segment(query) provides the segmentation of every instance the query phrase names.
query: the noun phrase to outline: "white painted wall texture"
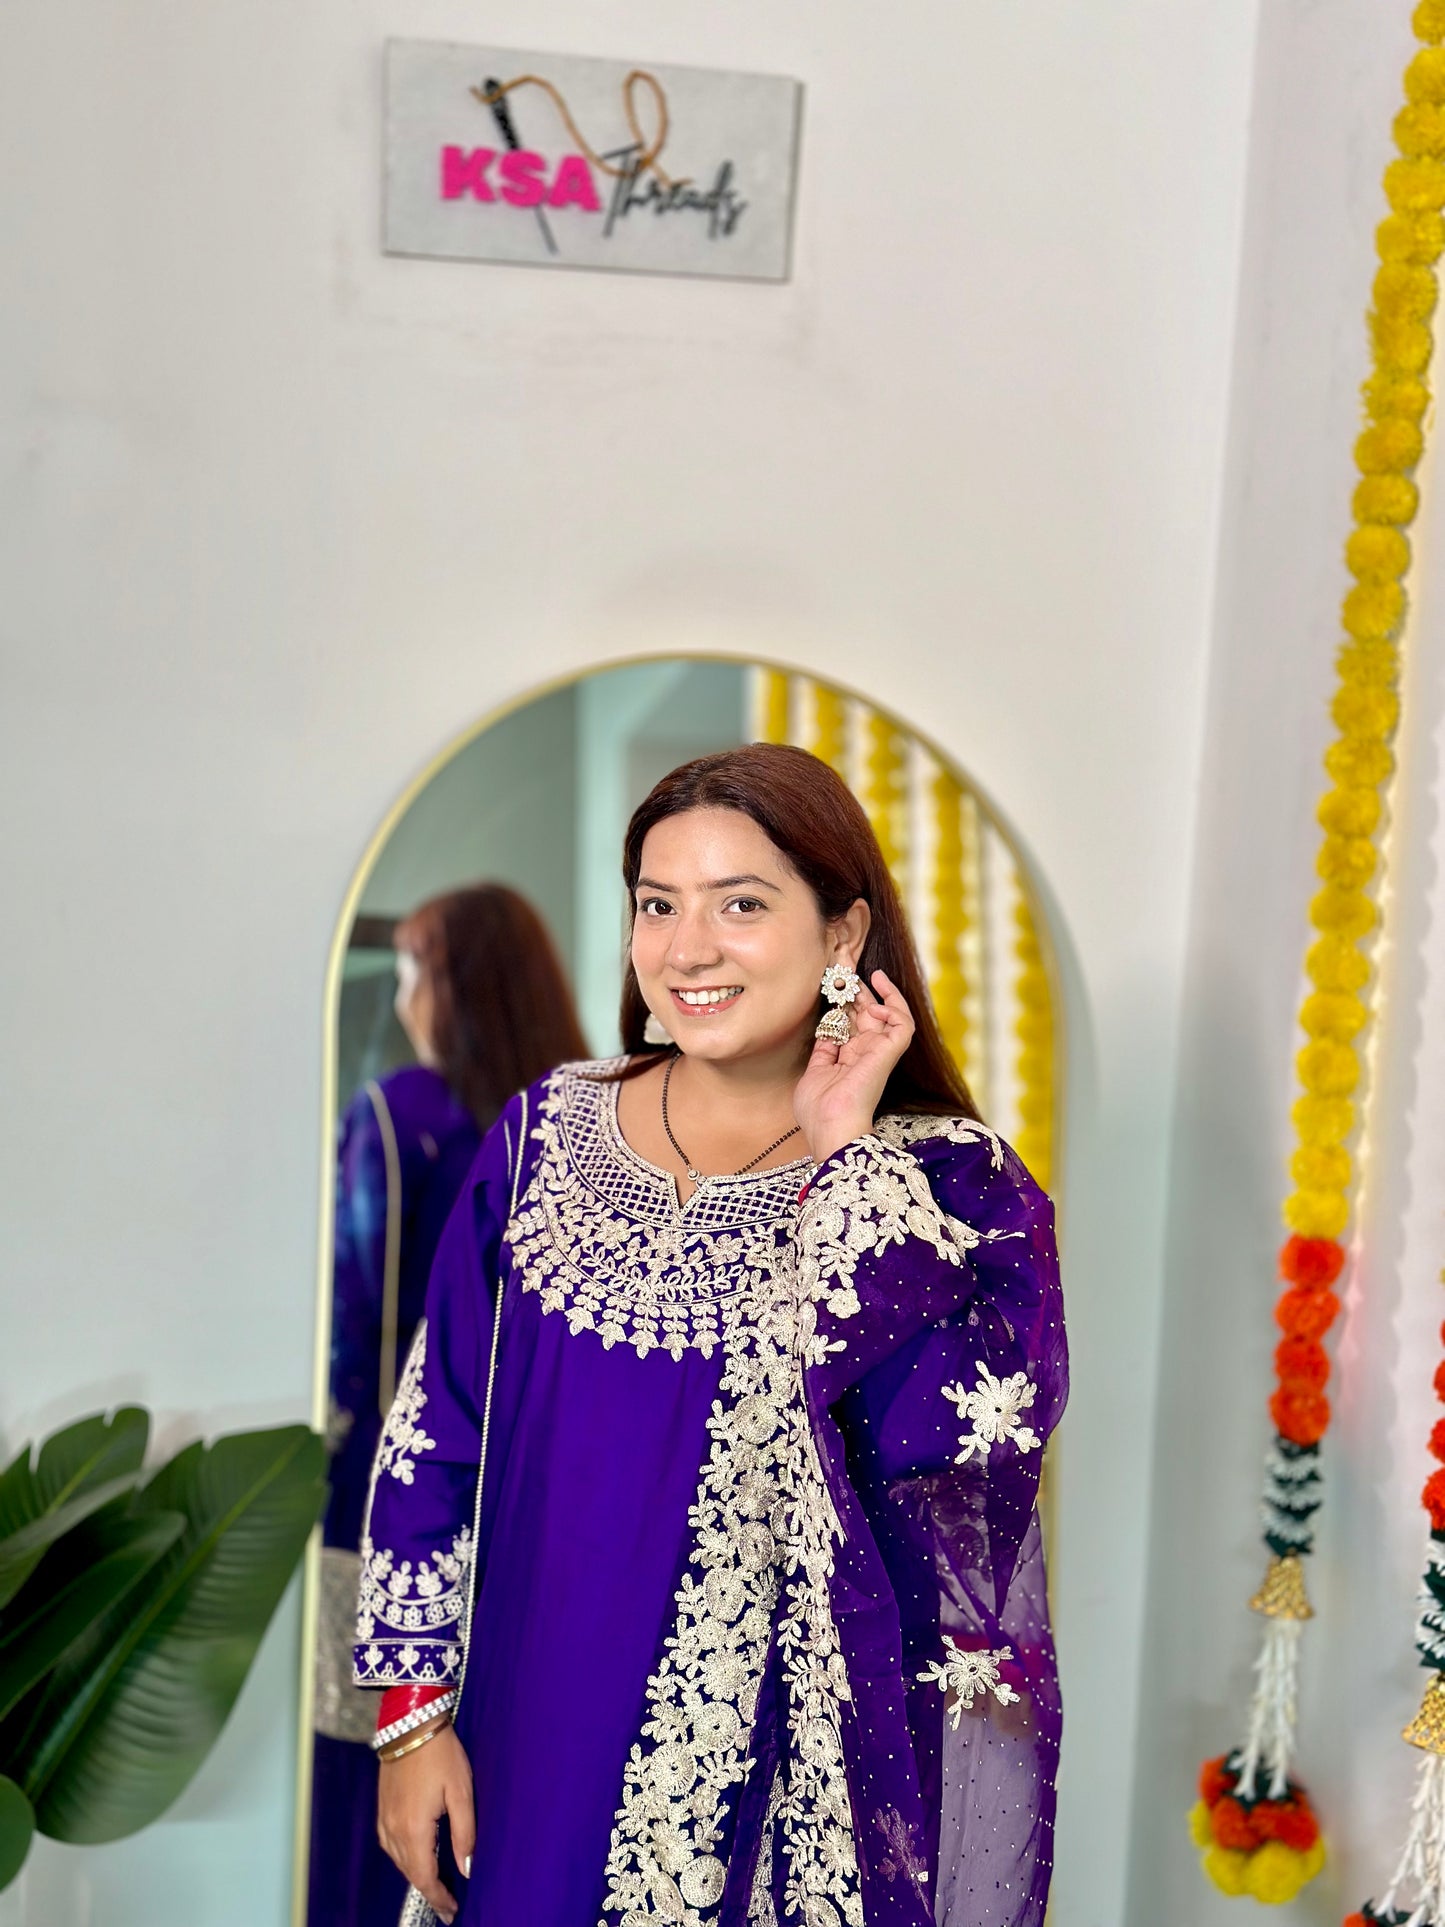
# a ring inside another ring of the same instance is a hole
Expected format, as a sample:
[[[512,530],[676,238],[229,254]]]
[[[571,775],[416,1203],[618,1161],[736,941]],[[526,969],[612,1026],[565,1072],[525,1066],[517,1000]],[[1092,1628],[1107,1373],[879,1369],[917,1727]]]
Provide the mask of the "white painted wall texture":
[[[1271,0],[1256,79],[1254,0],[1040,0],[1033,6],[742,0],[726,9],[635,0],[624,21],[585,5],[352,4],[32,0],[10,22],[0,105],[6,298],[0,305],[0,610],[7,1154],[0,1166],[7,1253],[0,1423],[10,1441],[122,1395],[151,1401],[170,1435],[304,1414],[310,1387],[323,966],[342,892],[372,828],[405,780],[472,718],[547,678],[617,655],[718,647],[811,666],[874,695],[943,742],[1001,804],[1038,860],[1063,922],[1072,1064],[1066,1233],[1077,1386],[1060,1461],[1057,1605],[1070,1711],[1059,1840],[1058,1927],[1151,1927],[1213,1918],[1179,1831],[1190,1763],[1242,1700],[1254,1477],[1293,1002],[1375,193],[1409,10],[1352,0]],[[808,86],[794,280],[780,289],[385,260],[377,249],[380,44],[396,32],[785,72]],[[79,1855],[45,1849],[0,1909],[3,1927],[283,1927],[289,1873],[295,1618],[286,1616],[217,1753],[171,1819],[132,1843]],[[1374,1447],[1368,1495],[1330,1529],[1383,1533],[1385,1448]],[[1340,1742],[1311,1712],[1317,1755]]]

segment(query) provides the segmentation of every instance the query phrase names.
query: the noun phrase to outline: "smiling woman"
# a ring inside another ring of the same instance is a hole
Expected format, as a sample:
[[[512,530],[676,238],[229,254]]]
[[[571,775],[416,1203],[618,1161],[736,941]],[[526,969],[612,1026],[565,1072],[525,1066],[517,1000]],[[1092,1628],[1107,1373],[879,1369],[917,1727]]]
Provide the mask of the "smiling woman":
[[[735,1003],[754,1047],[794,1035],[803,1013],[817,1002],[823,975],[833,968],[888,973],[914,1013],[914,1031],[887,1084],[887,1106],[978,1117],[973,1097],[943,1044],[898,890],[861,803],[835,773],[802,749],[759,744],[695,760],[661,780],[634,814],[624,842],[623,871],[631,899],[632,944],[621,996],[621,1032],[632,1075],[644,1067],[645,1019],[649,1012],[670,1039],[691,1021],[711,1022]],[[695,980],[726,962],[738,964],[736,984]],[[697,1033],[683,1045],[695,1057],[710,1054],[707,1033]],[[693,870],[685,882],[659,883],[649,870],[681,874]],[[741,996],[752,979],[752,996],[744,1009]]]
[[[479,737],[399,810],[355,905],[385,931],[387,895],[446,884],[437,856],[460,833],[456,864],[510,875],[531,892],[577,965],[595,1036],[608,969],[605,825],[631,791],[622,855],[630,938],[614,996],[619,1054],[561,1066],[512,1099],[487,1138],[433,1268],[425,1312],[378,1449],[364,1540],[356,1678],[381,1694],[380,1837],[413,1886],[411,1919],[544,1919],[568,1927],[642,1920],[1037,1925],[1047,1889],[1058,1708],[1035,1499],[1041,1450],[1065,1397],[1065,1362],[1049,1201],[979,1111],[954,1057],[959,1046],[1019,1116],[1007,1038],[1011,852],[967,785],[874,713],[833,691],[736,667],[692,662],[633,665],[552,694]],[[578,835],[562,867],[536,836],[539,814],[559,794]],[[811,733],[863,791],[800,746],[745,742],[749,721],[762,734]],[[353,1016],[349,1077],[374,1061]],[[928,974],[909,929],[908,901],[923,914]],[[929,995],[930,974],[950,1015],[950,1050]]]
[[[412,1884],[414,1918],[547,1921],[561,1927],[657,1920],[1039,1927],[1047,1895],[1060,1712],[1035,1504],[1041,1450],[1066,1397],[1066,1361],[1050,1202],[976,1110],[940,1042],[897,893],[864,810],[823,761],[788,745],[750,745],[702,758],[663,777],[633,816],[623,848],[633,921],[619,1059],[564,1065],[514,1098],[488,1137],[438,1253],[418,1334],[379,1447],[362,1553],[357,1684],[381,1687],[379,1835]],[[822,983],[859,989],[843,1029],[820,1019]],[[665,1049],[642,1046],[647,1012],[673,1037]]]

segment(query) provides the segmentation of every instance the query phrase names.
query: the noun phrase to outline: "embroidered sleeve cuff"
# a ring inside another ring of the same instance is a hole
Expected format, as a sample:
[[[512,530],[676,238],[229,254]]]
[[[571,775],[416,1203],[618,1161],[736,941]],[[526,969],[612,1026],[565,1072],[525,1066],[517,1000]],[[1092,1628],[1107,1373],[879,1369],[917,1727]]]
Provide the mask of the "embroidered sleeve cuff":
[[[471,1529],[463,1527],[447,1547],[429,1549],[428,1556],[415,1561],[398,1560],[390,1548],[374,1546],[369,1538],[363,1538],[354,1674],[357,1685],[380,1686],[454,1681],[460,1653],[457,1630],[465,1604],[472,1557]]]
[[[361,1687],[389,1687],[406,1684],[454,1685],[460,1672],[461,1648],[454,1641],[381,1638],[353,1648],[355,1683]]]

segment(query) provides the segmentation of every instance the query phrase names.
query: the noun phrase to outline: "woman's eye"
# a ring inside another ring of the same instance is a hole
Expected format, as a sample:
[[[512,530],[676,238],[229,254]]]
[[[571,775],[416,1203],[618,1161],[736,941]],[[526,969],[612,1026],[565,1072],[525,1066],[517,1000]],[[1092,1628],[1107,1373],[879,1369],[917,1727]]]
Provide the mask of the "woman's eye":
[[[763,909],[765,907],[760,900],[744,898],[739,898],[728,901],[727,909],[745,912],[750,912]]]
[[[639,901],[639,913],[644,916],[664,916],[671,913],[671,906],[665,899],[655,898],[645,898]]]

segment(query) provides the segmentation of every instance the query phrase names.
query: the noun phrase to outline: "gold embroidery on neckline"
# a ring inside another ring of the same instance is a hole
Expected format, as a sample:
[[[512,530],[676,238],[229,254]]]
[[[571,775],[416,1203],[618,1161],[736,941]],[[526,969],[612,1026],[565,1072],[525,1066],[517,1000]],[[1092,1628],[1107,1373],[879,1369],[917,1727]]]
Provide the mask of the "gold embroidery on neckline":
[[[710,1356],[728,1332],[749,1315],[784,1254],[806,1161],[738,1178],[718,1179],[695,1192],[680,1211],[670,1175],[633,1153],[616,1126],[616,1085],[565,1066],[550,1078],[533,1135],[541,1143],[540,1156],[506,1235],[524,1291],[539,1293],[543,1313],[562,1312],[572,1332],[594,1331],[607,1349],[626,1342],[642,1357],[659,1348],[679,1359],[691,1348]]]
[[[713,1179],[679,1207],[672,1175],[643,1158],[625,1141],[617,1122],[617,1083],[604,1077],[621,1059],[592,1065],[564,1065],[548,1079],[533,1135],[541,1147],[536,1167],[509,1225],[507,1239],[523,1290],[538,1294],[543,1313],[561,1312],[573,1333],[596,1332],[606,1349],[625,1342],[641,1357],[661,1348],[678,1361],[690,1349],[709,1357],[738,1323],[750,1319],[788,1257],[788,1243],[798,1219],[798,1188],[813,1166],[805,1159],[763,1172]],[[881,1118],[876,1137],[896,1151],[933,1137],[990,1143],[995,1168],[1003,1156],[997,1134],[975,1121],[908,1114]]]

